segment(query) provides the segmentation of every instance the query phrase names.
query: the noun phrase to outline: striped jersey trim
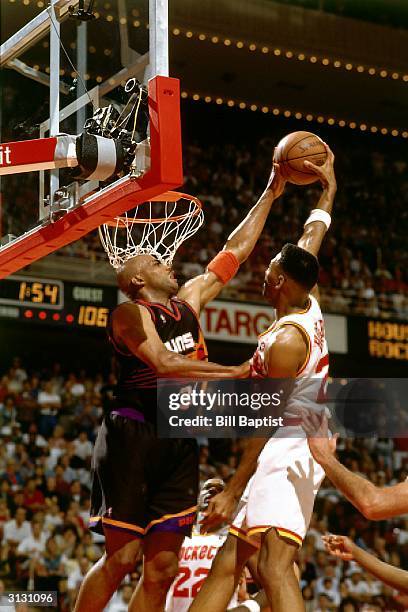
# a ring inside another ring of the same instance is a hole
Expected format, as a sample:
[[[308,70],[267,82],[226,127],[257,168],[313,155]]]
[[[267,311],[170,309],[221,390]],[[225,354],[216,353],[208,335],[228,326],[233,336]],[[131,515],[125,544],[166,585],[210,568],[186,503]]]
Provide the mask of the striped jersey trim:
[[[274,329],[277,324],[277,321],[274,321],[265,331],[259,334],[258,339],[269,333],[276,330],[274,330]]]
[[[299,376],[304,370],[308,364],[312,350],[311,341],[309,336],[306,330],[303,326],[296,322],[292,321],[286,321],[279,325],[278,329],[279,329],[285,326],[293,326],[298,329],[306,341],[307,347],[307,351],[305,359],[303,363],[297,371],[296,376]]]
[[[142,527],[121,521],[106,518],[106,517],[97,516],[89,518],[89,523],[91,527],[96,525],[98,522],[102,522],[103,525],[109,527],[121,529],[129,531],[133,533],[137,533],[143,535],[145,530]]]
[[[300,546],[301,546],[303,542],[303,538],[294,532],[284,528],[272,525],[264,526],[256,526],[248,529],[247,532],[248,536],[253,535],[259,533],[264,533],[268,531],[272,528],[276,530],[279,536],[293,541]]]
[[[149,530],[154,526],[156,525],[175,518],[180,517],[187,516],[187,515],[195,513],[197,510],[197,506],[193,506],[188,509],[176,514],[168,514],[164,515],[160,518],[152,521],[147,525],[145,529],[145,533]]]
[[[234,536],[255,548],[260,548],[260,544],[254,540],[250,538],[250,536],[243,530],[233,525],[232,524],[229,530],[229,534],[230,534]]]
[[[308,299],[308,304],[305,309],[293,313],[291,314],[300,315],[307,313],[310,309],[312,305],[312,301],[310,297]]]
[[[190,514],[195,514],[198,506],[194,506],[179,513],[165,515],[159,519],[151,521],[145,528],[121,521],[115,520],[100,516],[89,517],[89,527],[95,527],[100,521],[105,526],[109,528],[124,530],[142,536],[144,535],[154,526],[175,518],[186,516]]]

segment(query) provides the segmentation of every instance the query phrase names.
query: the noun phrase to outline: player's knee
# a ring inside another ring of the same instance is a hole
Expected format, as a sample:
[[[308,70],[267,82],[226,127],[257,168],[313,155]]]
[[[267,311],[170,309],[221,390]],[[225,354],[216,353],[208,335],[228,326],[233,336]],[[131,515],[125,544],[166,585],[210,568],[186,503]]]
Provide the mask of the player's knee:
[[[107,558],[107,562],[112,571],[119,573],[123,573],[123,575],[133,572],[140,559],[140,545],[138,541],[134,543],[125,545]]]
[[[275,585],[283,584],[286,575],[289,570],[293,571],[293,560],[294,550],[291,544],[284,542],[277,534],[272,536],[269,541],[265,538],[260,550],[257,567],[257,572],[262,583],[277,584]]]
[[[257,566],[257,574],[263,586],[265,583],[277,585],[283,584],[285,575],[287,570],[286,566],[281,562],[277,559],[272,559],[265,555],[260,555]]]
[[[164,551],[159,553],[151,560],[145,564],[144,571],[144,582],[147,587],[151,586],[153,588],[163,589],[167,590],[178,573],[178,559],[176,555],[171,552]]]

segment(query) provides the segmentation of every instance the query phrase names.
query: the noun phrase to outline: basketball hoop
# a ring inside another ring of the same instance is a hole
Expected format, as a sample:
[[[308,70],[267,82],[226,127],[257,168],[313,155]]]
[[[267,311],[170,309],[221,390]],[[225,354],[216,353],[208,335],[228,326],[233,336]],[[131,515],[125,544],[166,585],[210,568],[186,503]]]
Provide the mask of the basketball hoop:
[[[138,206],[132,211],[126,212],[123,216],[117,217],[105,223],[99,227],[99,234],[102,245],[108,256],[110,264],[116,269],[120,268],[127,260],[138,255],[147,254],[153,255],[162,263],[170,265],[179,246],[196,232],[203,223],[204,217],[200,200],[193,196],[173,191],[168,191]]]

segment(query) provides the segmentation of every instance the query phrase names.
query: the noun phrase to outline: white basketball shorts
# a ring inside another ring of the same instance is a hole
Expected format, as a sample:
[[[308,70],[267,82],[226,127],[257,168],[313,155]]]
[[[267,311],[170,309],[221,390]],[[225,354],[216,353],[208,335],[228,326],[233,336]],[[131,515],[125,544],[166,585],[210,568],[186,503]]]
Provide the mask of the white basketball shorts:
[[[323,468],[312,458],[306,438],[275,437],[267,442],[259,457],[256,472],[250,480],[242,497],[229,532],[247,541],[251,541],[251,537],[266,532],[273,526],[280,535],[301,545],[306,534],[311,519],[315,498],[325,475]]]

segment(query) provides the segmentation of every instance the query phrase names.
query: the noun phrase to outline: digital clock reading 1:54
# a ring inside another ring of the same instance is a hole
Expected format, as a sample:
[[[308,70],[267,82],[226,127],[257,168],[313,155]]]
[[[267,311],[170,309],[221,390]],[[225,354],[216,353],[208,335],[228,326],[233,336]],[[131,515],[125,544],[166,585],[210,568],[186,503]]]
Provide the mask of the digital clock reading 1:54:
[[[18,305],[36,307],[40,308],[63,309],[64,305],[64,286],[62,281],[43,279],[31,279],[27,277],[13,276],[2,281],[0,285],[0,299],[2,304]]]

